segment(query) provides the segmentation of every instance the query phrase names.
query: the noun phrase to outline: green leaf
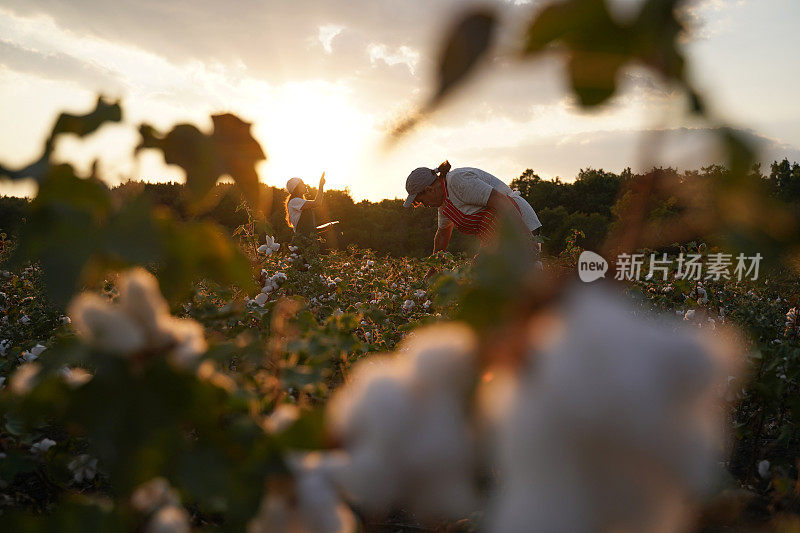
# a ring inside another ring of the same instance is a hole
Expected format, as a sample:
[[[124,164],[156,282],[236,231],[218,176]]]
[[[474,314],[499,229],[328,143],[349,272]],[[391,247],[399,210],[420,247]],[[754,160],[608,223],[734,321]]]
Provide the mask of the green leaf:
[[[84,115],[75,115],[67,113],[62,113],[58,118],[48,141],[49,146],[56,136],[65,133],[71,133],[83,137],[95,131],[106,122],[120,122],[122,118],[122,111],[119,102],[110,103],[104,100],[102,96],[98,98],[95,109],[89,113]]]
[[[266,157],[259,143],[252,137],[250,124],[231,114],[212,115],[214,129],[211,135],[206,135],[193,125],[180,123],[165,135],[161,135],[152,127],[146,124],[139,127],[142,140],[136,151],[146,148],[155,148],[161,150],[167,163],[181,166],[186,172],[186,182],[195,210],[204,210],[209,208],[215,200],[211,194],[214,186],[220,177],[226,175],[232,177],[251,206],[257,210],[261,209],[260,202],[260,189],[255,165]]]
[[[260,160],[265,160],[266,156],[259,143],[252,137],[251,130],[252,125],[231,114],[224,114],[211,116],[214,126],[214,131],[212,138],[216,144],[224,173],[230,175],[241,190],[250,205],[257,209],[261,208],[259,199],[260,191],[258,176],[255,170],[255,166]]]
[[[474,68],[480,58],[484,56],[491,44],[497,22],[496,17],[493,12],[483,9],[467,12],[453,27],[445,39],[445,43],[440,56],[438,67],[438,86],[433,101],[437,102],[450,92],[455,86],[464,81],[466,77]]]

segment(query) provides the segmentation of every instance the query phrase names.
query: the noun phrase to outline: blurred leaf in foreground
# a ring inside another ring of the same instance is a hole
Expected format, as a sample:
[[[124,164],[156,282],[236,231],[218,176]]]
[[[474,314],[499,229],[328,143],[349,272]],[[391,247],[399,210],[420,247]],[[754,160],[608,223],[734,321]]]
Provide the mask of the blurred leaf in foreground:
[[[70,165],[60,165],[54,168],[40,186],[39,193],[31,203],[28,221],[22,228],[19,243],[11,259],[13,266],[20,266],[28,261],[41,263],[45,285],[53,302],[63,305],[83,282],[100,282],[109,269],[138,264],[155,266],[164,286],[169,288],[168,296],[173,299],[188,293],[194,280],[205,278],[224,284],[248,288],[253,284],[247,260],[218,227],[208,222],[180,223],[167,211],[156,211],[143,199],[128,200],[118,209],[114,209],[110,192],[105,184],[98,180],[78,178]]]
[[[121,106],[118,102],[108,103],[101,95],[98,99],[95,109],[86,115],[75,115],[63,112],[58,118],[50,135],[46,141],[43,152],[39,159],[16,171],[6,168],[0,164],[0,177],[4,176],[14,180],[26,178],[33,178],[39,182],[45,179],[50,169],[50,157],[54,148],[56,136],[65,133],[72,133],[83,137],[95,131],[106,122],[120,122],[122,118]]]
[[[151,125],[143,124],[140,128],[142,141],[136,149],[137,152],[146,148],[156,148],[162,150],[166,163],[181,166],[186,172],[186,183],[196,210],[204,210],[213,199],[210,193],[219,178],[226,175],[231,176],[243,192],[250,206],[257,210],[261,207],[259,195],[260,190],[255,165],[267,157],[259,144],[252,136],[250,124],[231,114],[212,115],[214,130],[209,136],[191,124],[179,124],[166,134],[159,133]]]
[[[541,53],[553,44],[568,54],[568,68],[572,87],[582,106],[592,107],[603,103],[616,92],[616,79],[620,69],[630,62],[639,62],[651,68],[665,79],[680,82],[689,88],[684,76],[684,60],[676,45],[677,39],[684,29],[675,16],[676,0],[648,0],[643,4],[637,17],[631,22],[618,22],[611,16],[605,0],[569,0],[562,3],[551,4],[544,8],[531,24],[528,30],[525,51],[528,55]]]

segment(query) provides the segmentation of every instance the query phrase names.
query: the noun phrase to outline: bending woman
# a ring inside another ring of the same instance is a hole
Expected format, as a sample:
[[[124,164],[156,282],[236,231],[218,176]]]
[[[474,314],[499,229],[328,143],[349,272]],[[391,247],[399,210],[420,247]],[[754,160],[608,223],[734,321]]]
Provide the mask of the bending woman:
[[[321,206],[323,201],[323,190],[325,182],[324,171],[319,182],[319,186],[317,194],[314,200],[305,200],[305,194],[307,191],[307,187],[301,178],[293,177],[287,181],[286,189],[289,194],[285,203],[286,222],[296,235],[314,236],[316,231],[316,218],[314,214],[314,210]]]

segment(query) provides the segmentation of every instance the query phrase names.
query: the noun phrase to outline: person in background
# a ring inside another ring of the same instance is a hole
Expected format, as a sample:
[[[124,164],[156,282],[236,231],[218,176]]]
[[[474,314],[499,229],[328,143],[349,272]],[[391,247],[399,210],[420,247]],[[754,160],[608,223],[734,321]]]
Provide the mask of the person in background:
[[[295,235],[303,235],[309,237],[315,236],[317,226],[314,211],[322,205],[323,199],[325,180],[325,173],[323,172],[319,182],[319,186],[318,191],[314,200],[309,200],[305,199],[305,195],[308,189],[302,179],[296,177],[290,178],[287,182],[286,189],[289,194],[285,203],[285,213],[287,225],[294,230]]]
[[[498,214],[507,213],[523,234],[531,236],[531,249],[534,250],[533,236],[538,234],[542,225],[534,210],[529,203],[498,178],[480,169],[469,167],[451,169],[449,162],[445,161],[436,170],[425,167],[418,167],[410,173],[406,182],[407,197],[404,207],[438,207],[438,226],[434,239],[433,253],[447,249],[454,228],[465,234],[477,235],[484,245],[494,237],[497,227]],[[425,278],[436,272],[433,268]]]

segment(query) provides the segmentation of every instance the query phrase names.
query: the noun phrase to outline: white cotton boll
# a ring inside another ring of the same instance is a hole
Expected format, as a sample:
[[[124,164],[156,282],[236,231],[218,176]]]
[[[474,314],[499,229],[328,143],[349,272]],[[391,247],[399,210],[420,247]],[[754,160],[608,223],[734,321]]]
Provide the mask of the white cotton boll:
[[[247,533],[354,533],[357,528],[356,520],[351,510],[340,500],[338,492],[332,483],[330,473],[346,463],[346,458],[336,453],[330,453],[323,457],[318,451],[307,454],[293,454],[288,456],[288,464],[295,480],[294,491],[290,492],[285,486],[281,491],[279,485],[272,485],[262,500],[257,516],[248,523]]]
[[[281,404],[265,419],[264,424],[265,429],[271,433],[280,433],[286,430],[295,422],[300,418],[300,411],[297,406],[289,404]]]
[[[171,316],[168,316],[161,319],[159,326],[162,332],[170,338],[172,348],[169,355],[171,361],[181,367],[185,368],[191,366],[208,348],[204,335],[204,331],[201,324],[191,319],[182,319]]]
[[[412,300],[405,300],[402,306],[402,309],[407,311],[412,309],[416,303]]]
[[[373,509],[384,509],[396,499],[399,488],[398,471],[400,467],[396,458],[392,458],[393,453],[403,440],[408,438],[414,413],[414,407],[407,381],[408,366],[396,365],[386,358],[372,357],[368,364],[358,364],[353,368],[350,383],[335,394],[329,403],[327,414],[327,421],[332,433],[345,444],[353,463],[348,471],[342,473],[340,479],[347,490],[355,495],[365,507]]]
[[[426,294],[424,290],[420,289],[419,289],[415,291],[414,291],[413,295],[418,298],[421,298],[425,296]]]
[[[38,357],[42,352],[46,350],[46,348],[44,345],[40,344],[37,343],[30,351],[33,356]]]
[[[688,320],[693,320],[695,316],[695,310],[693,309],[690,309],[685,312],[684,320],[690,321]]]
[[[179,505],[180,501],[176,492],[165,478],[161,477],[156,477],[147,482],[140,485],[136,488],[131,496],[131,504],[133,508],[142,513],[148,514],[164,506],[174,506]]]
[[[394,506],[407,508],[423,521],[464,517],[475,508],[477,499],[472,477],[474,470],[474,440],[467,412],[470,378],[474,374],[475,338],[465,326],[450,325],[422,329],[406,340],[393,358],[374,358],[355,365],[350,383],[336,393],[329,404],[328,419],[332,434],[342,443],[350,458],[350,464],[334,473],[337,481],[365,510],[380,513]]]
[[[289,465],[295,477],[298,503],[297,510],[306,531],[317,533],[339,533],[352,532],[356,530],[356,521],[352,512],[341,500],[328,473],[329,467],[319,452],[313,452],[305,455],[290,457]]]
[[[67,467],[73,474],[73,478],[76,482],[81,483],[85,481],[94,479],[96,475],[98,460],[87,454],[82,454],[77,457],[68,463]]]
[[[45,438],[40,441],[32,445],[30,449],[31,453],[45,453],[51,448],[57,444],[53,439]]]
[[[136,352],[145,348],[147,341],[145,334],[141,327],[135,322],[123,311],[113,306],[100,296],[90,293],[83,293],[75,298],[70,305],[69,314],[73,320],[75,329],[84,341],[95,346],[99,349],[118,354],[126,354]]]
[[[770,462],[767,460],[763,460],[758,463],[758,470],[759,476],[767,480],[770,476]]]
[[[466,392],[474,378],[475,366],[475,352],[477,348],[477,340],[471,330],[463,324],[451,323],[417,330],[414,335],[406,338],[398,347],[398,351],[408,352],[411,356],[409,361],[412,365],[413,381],[415,387],[427,387],[430,391],[453,390],[459,392]]]
[[[260,253],[267,253],[267,255],[269,255],[268,250],[271,254],[271,250],[269,246],[265,244],[258,247],[257,250]]]
[[[567,307],[566,330],[560,342],[538,354],[531,354],[530,367],[519,379],[511,409],[502,422],[499,439],[501,487],[490,514],[490,532],[528,531],[532,523],[543,531],[678,531],[687,515],[686,499],[707,487],[717,463],[722,421],[713,404],[717,384],[725,381],[735,348],[679,331],[670,324],[656,323],[631,316],[632,307],[606,288],[589,286],[577,289]]]
[[[260,293],[255,297],[253,301],[258,305],[262,307],[263,307],[268,300],[268,296],[262,292],[263,293]]]
[[[161,344],[162,340],[157,338],[159,330],[158,323],[161,318],[170,314],[169,305],[161,294],[157,280],[152,274],[141,268],[135,268],[123,273],[120,277],[119,309],[125,313],[138,324],[142,327],[151,343]]]
[[[334,283],[338,283],[337,284],[342,282],[343,281],[342,278],[338,277],[336,277],[333,281]]]
[[[59,370],[59,373],[66,383],[73,388],[77,388],[89,382],[93,377],[93,375],[84,369],[80,368],[70,368],[65,365]]]
[[[30,322],[30,318],[26,315],[24,315],[19,319],[19,323],[23,324],[24,325],[29,323]]]
[[[0,343],[0,356],[4,356],[7,354],[7,350],[11,347],[11,342],[7,339],[3,339]]]
[[[10,389],[14,394],[23,395],[28,393],[33,387],[40,370],[40,365],[37,363],[26,363],[19,366],[10,378]]]
[[[181,507],[174,505],[163,507],[149,521],[144,529],[145,533],[189,533],[191,530],[188,512]]]
[[[293,511],[289,503],[286,498],[280,495],[268,494],[263,498],[259,507],[258,514],[247,524],[247,533],[302,533],[301,525],[298,523],[299,519]]]

